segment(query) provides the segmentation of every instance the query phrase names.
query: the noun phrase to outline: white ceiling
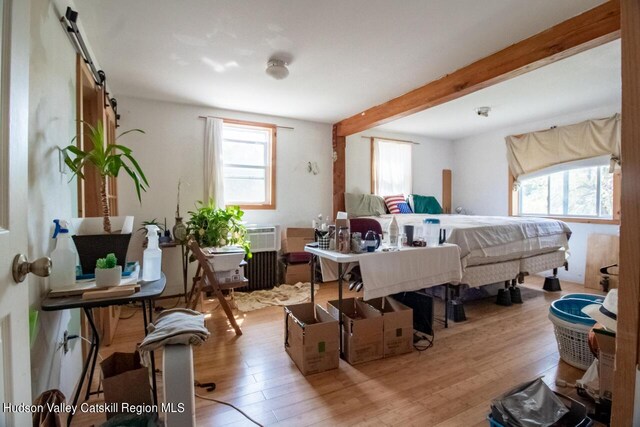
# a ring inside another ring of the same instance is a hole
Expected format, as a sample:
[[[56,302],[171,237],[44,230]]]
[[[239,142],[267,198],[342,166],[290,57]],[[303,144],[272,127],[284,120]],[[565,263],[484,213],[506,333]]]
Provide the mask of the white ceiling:
[[[604,0],[402,0],[182,0],[82,0],[76,2],[80,22],[115,95],[126,95],[327,122],[335,122],[404,93],[600,4]],[[290,54],[290,77],[277,82],[263,73],[270,55],[279,52]]]
[[[621,102],[621,60],[620,41],[616,40],[607,44],[573,56],[520,76],[452,101],[378,127],[377,129],[454,140],[472,135],[523,123],[528,123],[573,112]],[[478,116],[473,109],[486,105],[492,109],[488,117]]]

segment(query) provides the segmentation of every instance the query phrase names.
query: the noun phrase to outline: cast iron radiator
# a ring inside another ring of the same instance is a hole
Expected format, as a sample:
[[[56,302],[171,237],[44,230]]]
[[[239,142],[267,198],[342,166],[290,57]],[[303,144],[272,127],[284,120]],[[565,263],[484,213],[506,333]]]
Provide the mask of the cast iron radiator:
[[[277,285],[277,251],[255,252],[251,259],[247,260],[247,264],[245,267],[245,276],[249,282],[247,286],[241,288],[237,288],[238,291],[250,291],[262,289],[270,289]]]

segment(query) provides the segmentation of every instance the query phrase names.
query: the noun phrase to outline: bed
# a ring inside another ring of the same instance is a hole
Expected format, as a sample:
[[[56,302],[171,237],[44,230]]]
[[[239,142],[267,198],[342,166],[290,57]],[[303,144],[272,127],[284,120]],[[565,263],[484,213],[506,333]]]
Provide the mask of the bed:
[[[510,280],[520,277],[566,266],[568,257],[568,241],[572,232],[565,222],[552,219],[528,217],[506,217],[457,215],[395,214],[400,230],[406,225],[421,226],[425,218],[438,218],[443,229],[447,230],[447,242],[459,245],[463,272],[462,284],[474,287]],[[376,217],[368,217],[379,221],[384,231],[388,230],[393,215],[386,214]]]

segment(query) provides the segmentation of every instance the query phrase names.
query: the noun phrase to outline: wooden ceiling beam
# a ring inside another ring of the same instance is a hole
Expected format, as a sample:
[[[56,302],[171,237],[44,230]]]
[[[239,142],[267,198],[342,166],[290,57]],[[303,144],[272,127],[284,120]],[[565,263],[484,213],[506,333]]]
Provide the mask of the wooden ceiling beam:
[[[616,39],[620,37],[620,0],[612,0],[554,26],[546,30],[475,62],[441,78],[384,103],[336,123],[337,136],[347,136],[406,116],[458,98],[549,64]]]

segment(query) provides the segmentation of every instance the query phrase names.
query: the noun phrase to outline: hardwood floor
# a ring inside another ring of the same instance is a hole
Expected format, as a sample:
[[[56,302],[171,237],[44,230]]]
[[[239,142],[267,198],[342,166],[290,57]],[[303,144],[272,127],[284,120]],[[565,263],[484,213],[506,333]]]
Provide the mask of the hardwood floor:
[[[490,299],[465,303],[467,322],[450,324],[448,330],[436,321],[434,346],[428,350],[352,366],[341,360],[339,369],[306,377],[301,374],[283,349],[283,310],[279,306],[246,313],[235,313],[244,334],[237,338],[220,309],[215,309],[206,324],[213,335],[202,346],[194,348],[195,376],[199,382],[215,382],[218,388],[210,393],[196,387],[196,393],[235,404],[263,425],[295,426],[318,425],[361,425],[486,426],[490,400],[518,383],[540,376],[553,388],[556,377],[572,382],[584,373],[559,360],[552,324],[547,318],[549,303],[560,297],[560,293],[542,293],[540,277],[530,277],[525,286],[540,292],[525,292],[525,304],[508,307],[498,306]],[[232,426],[253,424],[232,408],[213,402],[196,398],[198,425]],[[130,319],[121,320],[112,344],[99,351],[103,358],[116,351],[132,351],[143,336],[141,311],[137,310]],[[336,283],[321,286],[316,301],[322,304],[338,295]],[[72,425],[98,425],[104,421],[104,415],[78,414]],[[562,282],[563,293],[580,292],[583,286]],[[436,315],[442,317],[444,305],[436,299]],[[157,304],[170,308],[176,300],[160,300]],[[132,308],[123,308],[122,317],[134,312]],[[214,308],[217,304],[210,301],[205,308]],[[157,356],[157,367],[161,367],[161,354]],[[558,390],[570,394],[568,389]]]

